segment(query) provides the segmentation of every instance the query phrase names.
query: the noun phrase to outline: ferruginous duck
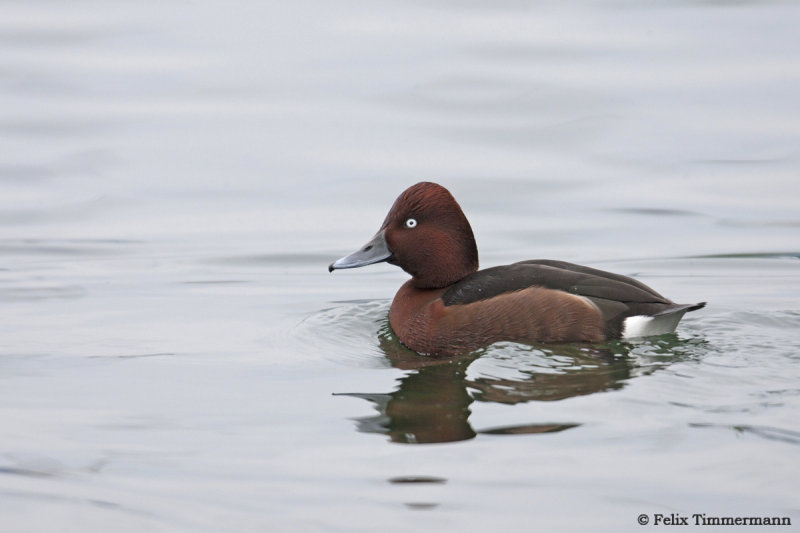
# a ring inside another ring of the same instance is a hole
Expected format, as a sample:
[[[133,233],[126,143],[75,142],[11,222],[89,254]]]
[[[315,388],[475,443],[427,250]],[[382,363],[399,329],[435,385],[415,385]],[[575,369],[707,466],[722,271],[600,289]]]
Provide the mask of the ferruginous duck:
[[[396,336],[408,348],[425,355],[459,355],[502,341],[524,343],[601,342],[607,339],[641,337],[672,332],[685,313],[705,307],[705,303],[676,304],[641,282],[629,277],[557,260],[530,260],[478,270],[478,251],[471,227],[459,205],[447,189],[435,183],[421,182],[407,189],[397,198],[376,235],[361,249],[332,263],[328,270],[354,268],[384,261],[400,267],[412,277],[398,289],[389,311],[389,323]]]

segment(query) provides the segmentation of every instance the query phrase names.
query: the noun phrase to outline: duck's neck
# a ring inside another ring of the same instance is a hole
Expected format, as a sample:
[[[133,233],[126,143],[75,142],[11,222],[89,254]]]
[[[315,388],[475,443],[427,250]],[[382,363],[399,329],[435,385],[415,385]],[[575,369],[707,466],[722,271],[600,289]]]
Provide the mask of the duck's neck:
[[[459,281],[468,275],[478,270],[477,253],[474,262],[455,263],[448,263],[436,265],[432,268],[427,268],[423,269],[419,272],[409,272],[412,276],[411,283],[415,288],[422,289],[438,289],[448,287]]]

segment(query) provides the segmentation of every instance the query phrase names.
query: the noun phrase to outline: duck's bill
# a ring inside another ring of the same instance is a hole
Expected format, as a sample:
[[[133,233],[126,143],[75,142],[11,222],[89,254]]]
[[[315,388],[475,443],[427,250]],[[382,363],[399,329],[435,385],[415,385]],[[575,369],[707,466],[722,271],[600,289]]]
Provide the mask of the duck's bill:
[[[329,265],[329,273],[336,269],[343,269],[354,268],[385,261],[391,258],[392,254],[387,245],[383,229],[374,236],[372,240],[355,252],[340,259]]]

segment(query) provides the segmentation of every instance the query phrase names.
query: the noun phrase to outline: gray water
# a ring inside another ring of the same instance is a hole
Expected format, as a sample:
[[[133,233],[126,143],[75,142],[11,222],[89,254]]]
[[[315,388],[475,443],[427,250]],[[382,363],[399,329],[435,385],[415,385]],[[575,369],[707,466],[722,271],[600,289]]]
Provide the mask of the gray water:
[[[460,2],[7,2],[0,6],[0,517],[3,532],[282,531],[645,531],[659,514],[790,517],[791,531],[800,523],[800,206],[800,5],[780,1]],[[484,267],[532,258],[563,259],[634,276],[679,302],[709,301],[708,308],[686,316],[675,335],[600,346],[524,346],[507,343],[448,361],[420,357],[402,348],[386,325],[387,306],[406,274],[386,264],[329,275],[325,266],[371,238],[397,194],[420,179],[439,181],[453,192],[473,225]]]

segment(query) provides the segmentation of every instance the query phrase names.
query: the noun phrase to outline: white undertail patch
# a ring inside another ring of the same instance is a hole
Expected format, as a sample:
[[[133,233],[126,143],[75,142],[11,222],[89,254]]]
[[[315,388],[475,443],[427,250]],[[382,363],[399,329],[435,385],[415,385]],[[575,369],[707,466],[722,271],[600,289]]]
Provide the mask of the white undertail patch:
[[[674,332],[679,322],[686,312],[686,309],[679,309],[674,312],[661,314],[654,316],[639,315],[626,318],[623,323],[623,327],[622,338],[631,338],[651,336]]]

